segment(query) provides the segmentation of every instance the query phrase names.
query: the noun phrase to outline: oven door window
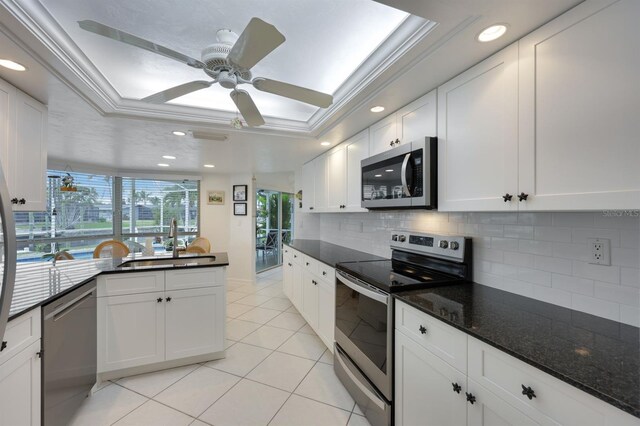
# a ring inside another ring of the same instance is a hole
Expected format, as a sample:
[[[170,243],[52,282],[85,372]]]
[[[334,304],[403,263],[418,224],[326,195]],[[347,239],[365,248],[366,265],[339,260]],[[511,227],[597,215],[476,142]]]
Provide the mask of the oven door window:
[[[410,153],[391,158],[362,168],[362,196],[363,200],[371,200],[392,199],[409,198],[418,196],[422,196],[421,178],[422,164],[422,150],[418,150]]]
[[[336,327],[354,344],[359,348],[361,352],[385,374],[387,374],[387,317],[388,313],[386,304],[372,299],[348,287],[337,280],[336,295]]]

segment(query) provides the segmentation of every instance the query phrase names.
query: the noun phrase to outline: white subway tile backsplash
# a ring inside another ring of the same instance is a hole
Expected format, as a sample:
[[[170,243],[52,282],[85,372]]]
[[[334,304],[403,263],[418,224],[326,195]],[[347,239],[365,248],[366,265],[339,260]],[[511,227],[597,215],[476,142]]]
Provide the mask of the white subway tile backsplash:
[[[474,280],[478,283],[634,325],[640,324],[638,304],[634,292],[640,292],[640,217],[608,217],[599,212],[493,212],[463,212],[449,213],[412,210],[356,213],[350,214],[307,214],[296,212],[296,238],[319,239],[385,257],[390,257],[389,241],[392,230],[406,230],[462,234],[473,238],[474,262]],[[611,240],[612,252],[612,266],[589,265],[590,251],[587,245],[587,238],[607,238]]]
[[[638,230],[640,226],[638,221],[639,217],[636,210],[635,212],[622,211],[614,212],[607,212],[597,213],[595,216],[595,222],[594,226],[598,228],[608,228],[631,229]]]

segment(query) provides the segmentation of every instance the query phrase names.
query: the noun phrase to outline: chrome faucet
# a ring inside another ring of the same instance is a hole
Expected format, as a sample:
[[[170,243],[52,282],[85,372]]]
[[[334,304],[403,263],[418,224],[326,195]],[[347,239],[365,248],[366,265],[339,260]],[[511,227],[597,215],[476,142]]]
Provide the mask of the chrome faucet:
[[[178,227],[177,222],[175,217],[171,219],[169,232],[168,237],[173,239],[173,250],[172,254],[173,258],[177,258],[178,256],[178,246],[177,248],[178,241],[177,236],[178,238]]]

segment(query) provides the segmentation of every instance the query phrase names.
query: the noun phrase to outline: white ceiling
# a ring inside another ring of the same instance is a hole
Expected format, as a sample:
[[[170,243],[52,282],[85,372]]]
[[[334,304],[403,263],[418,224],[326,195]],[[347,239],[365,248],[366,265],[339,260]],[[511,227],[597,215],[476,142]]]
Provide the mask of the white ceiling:
[[[336,144],[365,128],[562,13],[583,0],[433,0],[418,2],[411,0],[378,0],[439,23],[416,36],[418,25],[408,26],[415,17],[411,15],[355,73],[356,77],[337,89],[335,104],[322,115],[315,114],[307,123],[267,117],[267,125],[257,129],[232,130],[227,121],[232,113],[192,107],[173,106],[156,109],[140,109],[138,101],[120,99],[101,84],[100,76],[92,73],[90,63],[81,62],[64,40],[53,38],[57,30],[48,20],[46,10],[39,11],[36,0],[0,0],[0,56],[15,58],[30,68],[25,74],[0,69],[0,76],[48,105],[50,113],[49,158],[57,162],[82,163],[96,168],[188,172],[208,172],[201,166],[208,162],[216,165],[215,172],[265,172],[292,171],[327,148],[319,146],[319,140],[328,140]],[[291,73],[288,77],[272,74],[277,68],[259,74],[300,84],[301,72],[293,70],[309,65],[298,60],[298,50],[293,54],[287,52],[299,35],[290,33],[276,21],[272,21],[288,38],[274,53],[287,53]],[[344,1],[322,1],[298,0],[284,16],[305,16],[307,8],[326,8],[341,11]],[[508,22],[510,31],[496,42],[481,44],[475,41],[475,35],[483,28],[495,22]],[[169,131],[179,128],[228,134],[226,142],[205,141],[172,136]],[[133,49],[119,43],[101,40],[114,46],[100,50],[104,58],[122,54],[122,50]],[[120,18],[106,23],[134,32],[119,23],[127,19],[119,8],[105,13],[105,17]],[[187,31],[170,35],[168,31],[157,35],[168,38],[167,46],[178,49],[183,45],[177,42]],[[116,69],[125,80],[138,78],[138,73],[129,66]],[[169,169],[159,169],[156,165],[164,154],[176,156]],[[83,1],[59,0],[70,9],[84,7]],[[383,114],[370,113],[369,108],[379,103],[387,108]],[[366,22],[364,33],[376,32],[376,26]],[[323,66],[313,65],[320,75],[327,73]],[[143,63],[146,52],[140,52],[136,60]],[[184,48],[183,53],[196,55],[198,51]],[[358,0],[362,4],[377,5],[374,1]],[[205,96],[213,95],[214,88],[202,92]],[[213,25],[210,32],[213,36],[219,25]],[[275,2],[262,1],[261,8]],[[295,108],[299,107],[295,101],[287,101]],[[196,80],[203,77],[194,69]],[[80,17],[97,19],[94,15]],[[107,7],[96,2],[95,7]],[[28,14],[22,6],[31,8]],[[306,54],[314,49],[302,49]]]

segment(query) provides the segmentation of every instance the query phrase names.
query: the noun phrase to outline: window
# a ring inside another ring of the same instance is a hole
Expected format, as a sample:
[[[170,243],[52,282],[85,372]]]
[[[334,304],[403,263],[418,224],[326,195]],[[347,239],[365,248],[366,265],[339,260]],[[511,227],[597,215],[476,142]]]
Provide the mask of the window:
[[[43,212],[15,212],[18,247],[18,261],[40,261],[45,254],[67,249],[75,258],[91,258],[95,247],[102,241],[112,239],[124,241],[132,251],[141,251],[149,244],[158,252],[170,249],[166,244],[164,236],[168,234],[171,218],[175,217],[178,222],[180,237],[179,241],[182,246],[198,236],[199,222],[199,181],[181,181],[122,178],[105,175],[73,172],[75,190],[64,190],[62,180],[68,173],[64,171],[49,170],[46,184],[47,192],[47,210]],[[113,202],[120,197],[120,202]]]

